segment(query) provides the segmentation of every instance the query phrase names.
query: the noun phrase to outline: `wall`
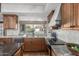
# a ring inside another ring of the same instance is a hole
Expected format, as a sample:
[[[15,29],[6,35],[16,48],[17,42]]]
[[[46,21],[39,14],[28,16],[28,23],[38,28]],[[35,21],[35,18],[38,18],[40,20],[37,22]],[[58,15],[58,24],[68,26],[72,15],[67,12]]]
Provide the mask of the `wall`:
[[[54,13],[52,18],[51,19],[50,24],[49,22],[49,27],[55,25],[56,24],[55,20],[57,19],[60,9],[61,5],[61,3],[57,5]]]
[[[24,21],[24,23],[28,21],[33,21],[31,22],[36,21],[47,21],[46,17],[44,17],[32,16],[23,15],[19,15],[18,17],[18,21]],[[13,30],[15,29],[10,29],[6,30],[6,34],[10,35],[13,36],[11,35],[17,36],[19,34],[20,30],[19,26],[20,28],[19,23],[17,29]]]
[[[57,36],[59,39],[69,43],[75,43],[79,44],[79,31],[75,30],[68,30],[58,29],[60,30],[55,30],[57,34]]]
[[[59,11],[58,15],[56,20],[61,20],[61,11]]]
[[[30,14],[28,17],[27,15],[21,16],[22,15],[18,16],[19,21],[47,21],[47,18],[46,17],[34,16],[33,17],[33,13],[31,17]]]
[[[16,4],[18,3],[2,3],[1,6],[1,12],[14,12],[27,13],[35,13],[35,12],[39,13],[44,12],[44,7],[46,6],[33,5],[35,6],[31,5],[22,3]]]

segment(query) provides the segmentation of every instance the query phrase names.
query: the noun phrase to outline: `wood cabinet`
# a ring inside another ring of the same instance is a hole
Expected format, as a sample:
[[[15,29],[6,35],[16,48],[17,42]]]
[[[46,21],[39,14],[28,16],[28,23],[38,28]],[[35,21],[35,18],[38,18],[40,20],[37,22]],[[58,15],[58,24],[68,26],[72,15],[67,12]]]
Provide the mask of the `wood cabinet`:
[[[15,54],[14,56],[22,56],[22,52],[21,47]]]
[[[79,26],[79,4],[77,3],[63,3],[61,6],[61,14],[62,24],[62,28],[78,28]]]
[[[43,38],[25,38],[24,41],[24,51],[45,51],[46,49],[46,45],[44,40],[46,39]]]
[[[38,38],[36,38],[32,40],[32,45],[31,48],[32,46],[32,51],[41,51],[42,49],[42,40]]]
[[[74,17],[72,15],[74,14],[70,14],[73,12],[72,5],[74,4],[65,3],[63,5],[62,3],[61,10],[61,15],[62,23],[62,27],[68,27],[66,28],[70,27],[70,21],[71,17]]]
[[[12,38],[0,38],[0,44],[11,44],[12,42]]]
[[[1,2],[0,4],[0,13],[1,11]]]
[[[50,50],[47,46],[47,51],[49,56],[51,56],[51,48]]]
[[[16,29],[16,25],[18,20],[17,17],[17,15],[9,15],[5,14],[7,15],[3,15],[3,20],[4,24],[3,22],[4,29]]]
[[[32,41],[32,51],[46,51],[46,46],[45,39],[43,38],[34,38]]]
[[[56,56],[55,51],[54,53],[53,49],[51,49],[51,56]]]
[[[31,47],[32,43],[31,45],[32,39],[33,38],[25,38],[24,41],[24,49],[23,47],[24,51],[31,51]]]
[[[76,22],[76,26],[79,27],[79,3],[75,3],[74,6],[75,11],[74,9],[75,13],[76,14],[74,14]]]

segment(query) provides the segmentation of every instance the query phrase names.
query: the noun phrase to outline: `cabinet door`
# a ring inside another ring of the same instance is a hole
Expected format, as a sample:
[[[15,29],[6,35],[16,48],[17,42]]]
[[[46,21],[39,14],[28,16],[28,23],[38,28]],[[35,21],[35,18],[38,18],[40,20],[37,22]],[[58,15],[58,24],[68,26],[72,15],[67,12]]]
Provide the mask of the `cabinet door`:
[[[28,38],[24,39],[24,51],[46,51],[46,46],[44,38]]]
[[[54,53],[53,49],[51,49],[51,56],[56,56],[55,51]]]
[[[12,42],[12,38],[0,38],[0,43],[3,44],[11,44]]]
[[[41,43],[41,39],[37,38],[34,38],[32,41],[32,46],[31,44],[32,51],[41,51],[42,46],[41,45],[42,41]]]
[[[11,44],[12,42],[12,38],[4,38],[5,45],[6,44]]]
[[[24,41],[24,51],[31,51],[31,43],[32,39],[29,38],[25,38]]]
[[[9,24],[9,28],[14,29],[12,28],[16,28],[16,17],[14,16],[9,16],[9,22],[8,20]]]
[[[32,40],[32,44],[31,48],[32,46],[32,51],[46,51],[47,49],[46,45],[45,40],[44,38],[35,38]]]
[[[62,23],[62,27],[68,28],[74,23],[70,21],[74,20],[73,19],[73,4],[71,3],[64,3],[63,5],[62,3],[61,10],[61,15]]]
[[[78,5],[75,7],[78,7],[76,13],[78,13],[76,17],[78,18],[76,19],[77,21],[76,20],[77,24],[77,27],[79,27],[79,3],[75,3]]]
[[[42,38],[41,40],[42,44],[41,42],[42,48],[41,47],[42,51],[47,51],[47,45],[45,41],[45,38]]]
[[[47,46],[47,52],[49,56],[51,56],[51,52],[52,52]]]
[[[15,15],[4,15],[4,29],[15,29],[16,28],[16,24],[17,16]]]
[[[21,56],[21,47],[15,54],[15,56]]]
[[[3,17],[4,21],[3,19],[4,23],[3,22],[4,29],[10,28],[9,27],[9,20],[8,22],[9,18],[6,16]]]

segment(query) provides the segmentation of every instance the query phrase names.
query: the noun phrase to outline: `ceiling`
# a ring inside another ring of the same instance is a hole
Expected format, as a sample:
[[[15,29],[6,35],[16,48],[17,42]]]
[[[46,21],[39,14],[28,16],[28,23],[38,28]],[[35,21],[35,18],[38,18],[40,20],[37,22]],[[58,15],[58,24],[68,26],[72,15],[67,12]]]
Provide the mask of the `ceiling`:
[[[57,3],[2,3],[1,6],[1,12],[4,13],[13,13],[11,14],[16,13],[17,13],[21,15],[22,13],[22,15],[27,14],[41,14],[39,15],[43,14],[44,15],[49,13],[50,12],[52,11],[50,10],[55,10],[55,9],[57,5]]]
[[[42,17],[43,19],[46,19],[48,15],[52,10],[55,10],[57,6],[59,5],[59,3],[1,3],[1,12],[2,14],[17,14],[18,16],[20,16],[20,17],[23,16],[25,18],[34,16],[33,17]],[[26,16],[28,16],[26,17]],[[25,17],[24,16],[25,16]]]

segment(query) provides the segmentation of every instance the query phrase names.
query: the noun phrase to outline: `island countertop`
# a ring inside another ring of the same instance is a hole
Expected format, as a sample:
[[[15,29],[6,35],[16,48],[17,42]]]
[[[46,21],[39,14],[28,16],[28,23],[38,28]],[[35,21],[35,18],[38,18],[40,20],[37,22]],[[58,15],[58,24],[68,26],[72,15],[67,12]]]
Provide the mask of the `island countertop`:
[[[73,54],[68,50],[66,45],[51,45],[51,47],[56,56],[73,56]]]
[[[0,56],[13,56],[16,52],[19,48],[20,49],[23,44],[17,43],[13,43],[13,44],[1,45],[0,46]]]
[[[0,38],[47,38],[47,36],[21,36],[17,35],[19,36],[0,36]]]
[[[22,38],[24,36],[0,36],[0,38]]]

